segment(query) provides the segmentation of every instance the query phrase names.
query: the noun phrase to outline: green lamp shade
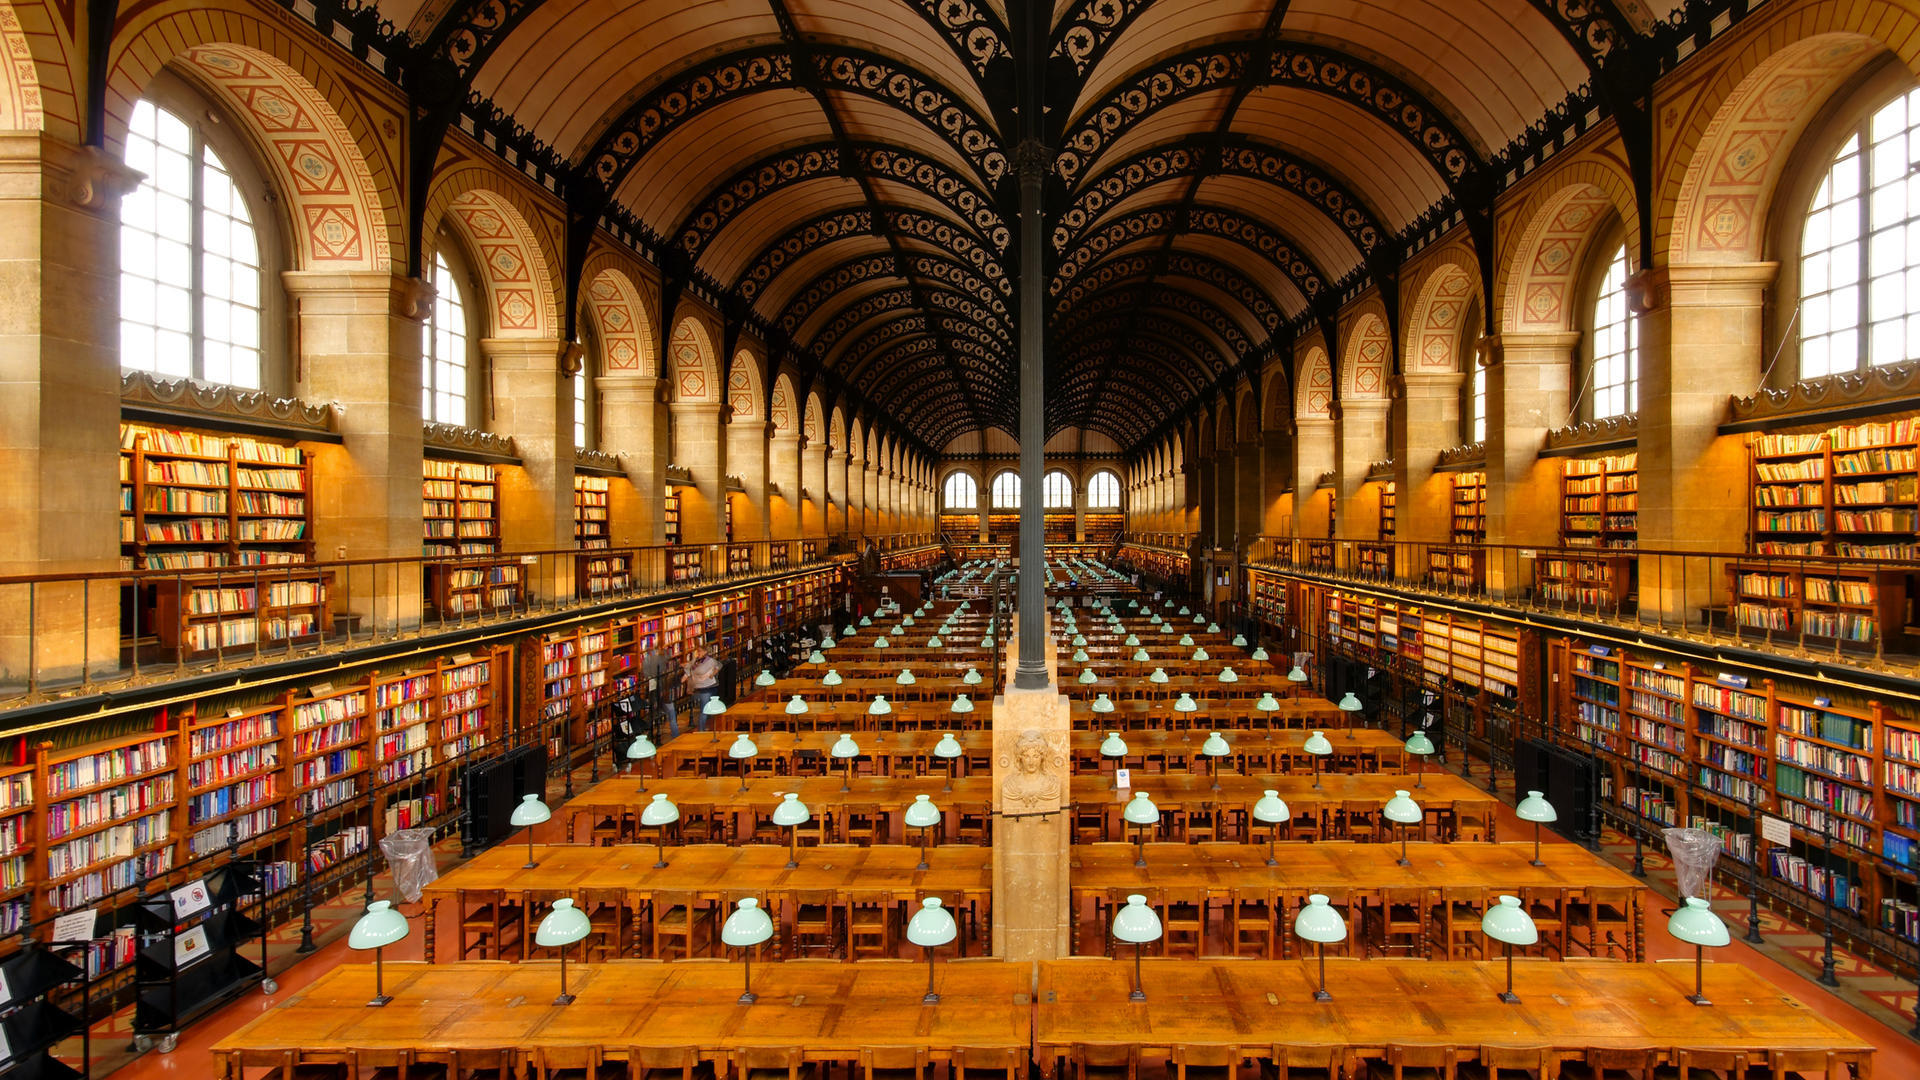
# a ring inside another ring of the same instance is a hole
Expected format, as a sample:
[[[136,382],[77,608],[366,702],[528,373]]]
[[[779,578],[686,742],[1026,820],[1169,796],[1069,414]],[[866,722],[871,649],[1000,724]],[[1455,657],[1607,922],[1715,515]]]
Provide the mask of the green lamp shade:
[[[1319,756],[1326,756],[1332,754],[1332,746],[1323,731],[1316,730],[1311,732],[1303,745],[1303,750],[1307,753]]]
[[[893,711],[883,695],[876,695],[867,710],[869,715],[884,715],[889,714]]]
[[[543,823],[551,819],[550,809],[540,800],[538,795],[529,793],[523,796],[522,802],[515,806],[510,816],[510,824],[515,827],[524,827]]]
[[[1209,659],[1210,657],[1204,647],[1196,647],[1192,655],[1193,661],[1204,661]]]
[[[1084,647],[1087,643],[1086,639],[1083,635],[1076,634],[1070,643],[1077,647]]]
[[[1118,732],[1108,732],[1106,737],[1100,746],[1100,752],[1103,756],[1116,758],[1126,756],[1128,752],[1127,744]]]
[[[1671,936],[1684,943],[1707,947],[1723,947],[1730,943],[1728,928],[1718,915],[1711,910],[1709,902],[1699,898],[1689,897],[1669,917],[1667,929]]]
[[[907,807],[903,817],[905,824],[913,828],[929,828],[939,823],[941,819],[940,809],[931,801],[930,795],[915,795],[914,802]]]
[[[724,714],[729,707],[717,696],[709,699],[702,708],[703,715],[712,716]]]
[[[1538,935],[1536,925],[1523,907],[1519,898],[1509,895],[1500,895],[1497,903],[1490,906],[1482,918],[1482,931],[1492,940],[1515,946],[1529,946],[1537,943]]]
[[[755,685],[763,687],[772,685],[777,681],[769,670],[762,669],[755,678]]]
[[[911,619],[897,625],[892,632],[892,636],[906,638],[905,629],[911,624]]]
[[[1404,746],[1405,753],[1417,756],[1426,756],[1435,753],[1435,748],[1429,737],[1422,731],[1417,730],[1409,736]]]
[[[805,823],[811,818],[810,808],[804,803],[800,801],[797,793],[788,792],[783,794],[781,802],[775,806],[771,819],[774,825],[781,827],[795,827]]]
[[[863,627],[871,625],[871,618],[863,615],[858,621],[859,625]]]
[[[1205,616],[1196,612],[1192,617],[1192,621],[1197,624],[1202,623],[1206,621]]]
[[[979,648],[989,650],[994,647],[994,641],[993,636],[989,635],[983,637],[980,641]]]
[[[1269,655],[1263,647],[1256,647],[1251,654],[1251,658],[1256,661],[1264,662],[1269,660]]]
[[[1228,683],[1237,682],[1239,678],[1230,665],[1224,667],[1218,674],[1217,678],[1219,682]]]
[[[909,614],[902,617],[900,625],[903,626],[910,626],[914,625],[915,621],[914,615]]]
[[[1140,646],[1141,642],[1138,636],[1130,633],[1124,640],[1123,645],[1130,647],[1136,647]]]
[[[821,678],[822,685],[829,686],[835,686],[840,685],[843,681],[842,677],[838,674],[836,669],[830,668],[826,675]]]
[[[809,711],[808,703],[798,694],[793,694],[785,707],[785,712],[790,715],[796,715],[805,713]]]
[[[1149,621],[1150,625],[1161,625],[1162,621],[1161,617],[1157,613],[1150,616]]]
[[[728,747],[728,756],[732,759],[742,759],[755,757],[757,753],[757,746],[750,737],[748,733],[742,732],[737,735],[735,742]]]
[[[1136,611],[1139,607],[1139,602],[1136,598],[1129,601],[1128,608]]]
[[[1543,823],[1551,823],[1557,821],[1557,812],[1550,802],[1545,799],[1541,791],[1529,790],[1527,796],[1516,806],[1516,815],[1523,821]]]
[[[896,677],[896,684],[901,685],[915,685],[916,679],[910,670],[903,668]]]
[[[848,733],[840,733],[836,741],[830,748],[830,756],[837,759],[857,758],[860,754],[860,750],[856,741]]]
[[[1244,634],[1236,634],[1230,643],[1235,647],[1240,648],[1244,648],[1248,645],[1248,641]]]
[[[1134,894],[1127,896],[1127,903],[1116,912],[1112,926],[1113,937],[1122,942],[1142,944],[1160,940],[1163,930],[1159,917],[1147,903],[1145,895]]]
[[[393,908],[390,901],[380,900],[369,904],[365,912],[355,923],[349,933],[348,946],[355,950],[373,950],[391,945],[405,938],[409,931],[409,925],[404,915]]]
[[[1189,606],[1184,605],[1179,608],[1178,615],[1185,616],[1192,614]]]
[[[1123,819],[1131,824],[1144,826],[1157,824],[1160,819],[1160,811],[1145,792],[1138,792],[1123,808]]]
[[[1092,711],[1098,713],[1108,713],[1114,711],[1114,705],[1108,697],[1106,693],[1099,693],[1091,706]]]
[[[836,645],[834,639],[829,635],[820,642],[819,648],[823,650],[832,648]]]
[[[937,947],[951,943],[957,935],[957,927],[953,916],[945,910],[939,898],[930,897],[923,899],[921,909],[910,918],[906,930],[906,937],[911,944],[927,948]]]
[[[1303,683],[1308,681],[1308,675],[1300,665],[1296,664],[1288,673],[1286,677],[1288,681],[1296,683]]]
[[[1177,643],[1180,647],[1191,647],[1195,644],[1194,640],[1190,634],[1182,634]]]
[[[1164,683],[1168,682],[1168,677],[1163,668],[1157,666],[1149,676],[1149,681],[1155,683]]]
[[[1214,757],[1226,756],[1232,753],[1231,747],[1219,731],[1210,732],[1208,737],[1203,743],[1201,750],[1202,755]]]
[[[1092,668],[1083,668],[1078,677],[1078,682],[1082,684],[1091,684],[1097,681],[1097,676]]]
[[[1278,701],[1271,692],[1265,692],[1255,703],[1256,710],[1268,712],[1277,711],[1280,706]]]
[[[656,748],[644,734],[636,737],[626,750],[626,757],[631,760],[639,760],[655,757],[657,752]]]
[[[849,624],[843,628],[842,637],[853,637],[857,632],[855,628],[852,624]]]
[[[1220,628],[1217,623],[1209,622],[1205,631],[1210,634],[1217,634],[1221,632]]]
[[[1405,790],[1396,790],[1394,796],[1383,805],[1382,814],[1387,820],[1401,824],[1415,824],[1422,820],[1423,810],[1410,796],[1410,792]]]
[[[961,713],[966,713],[974,711],[973,703],[968,698],[965,693],[957,695],[950,708],[950,712]]]
[[[940,636],[936,635],[929,638],[927,642],[927,647],[932,648],[943,648],[943,643]]]
[[[1072,655],[1072,660],[1077,663],[1086,663],[1089,659],[1089,655],[1084,648],[1077,648]]]
[[[1149,660],[1150,656],[1144,648],[1137,648],[1130,658],[1135,662],[1145,662]]]
[[[1290,809],[1275,789],[1266,789],[1261,798],[1255,802],[1251,810],[1254,820],[1269,824],[1275,824],[1288,821],[1291,817]]]
[[[946,732],[936,744],[933,752],[936,757],[949,759],[963,756],[964,751],[954,732]]]
[[[586,938],[591,931],[591,924],[587,914],[578,909],[571,898],[560,898],[555,900],[552,909],[539,924],[535,936],[535,943],[541,947],[556,948],[574,944]]]
[[[1169,622],[1164,622],[1160,624],[1159,631],[1161,633],[1171,633],[1174,629],[1173,625]]]
[[[885,648],[890,647],[890,643],[887,637],[883,635],[875,639],[873,646],[877,648]]]
[[[723,944],[730,947],[747,948],[763,944],[772,938],[774,929],[770,916],[760,908],[757,898],[745,897],[738,901],[735,909],[723,923],[720,936]]]
[[[651,801],[643,807],[641,818],[642,825],[646,827],[661,827],[680,820],[680,811],[665,793],[657,793],[652,796]]]
[[[823,663],[826,659],[823,652],[818,649],[816,649],[809,654],[808,662],[814,664]]]
[[[1172,707],[1179,712],[1192,712],[1197,710],[1197,704],[1188,693],[1182,692]]]
[[[1294,933],[1303,940],[1323,944],[1330,944],[1344,941],[1347,936],[1347,928],[1341,913],[1329,905],[1329,897],[1323,894],[1313,894],[1308,897],[1308,903],[1299,910],[1294,922]]]
[[[1355,712],[1361,711],[1364,707],[1355,694],[1348,692],[1339,701],[1337,707],[1343,711]]]

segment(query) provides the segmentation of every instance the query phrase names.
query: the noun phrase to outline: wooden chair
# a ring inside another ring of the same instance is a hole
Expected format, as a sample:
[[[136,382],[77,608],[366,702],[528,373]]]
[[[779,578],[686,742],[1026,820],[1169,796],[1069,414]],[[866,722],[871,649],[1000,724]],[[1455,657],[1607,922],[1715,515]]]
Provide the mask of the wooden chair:
[[[850,805],[845,808],[842,827],[843,841],[863,847],[886,842],[888,830],[886,814],[874,805]]]
[[[1191,955],[1197,958],[1204,949],[1207,925],[1207,906],[1205,890],[1170,889],[1161,894],[1159,904],[1163,933],[1160,944],[1162,955],[1173,955],[1191,950]]]
[[[1287,834],[1285,838],[1313,842],[1320,841],[1326,838],[1328,833],[1324,810],[1316,808],[1303,811],[1295,811],[1293,817],[1286,825]]]
[[[346,1051],[353,1080],[443,1080],[446,1074],[444,1067],[434,1063],[419,1064],[413,1049],[369,1048],[350,1048]]]
[[[730,1052],[729,1059],[733,1080],[811,1080],[820,1074],[817,1066],[804,1061],[803,1050],[800,1046],[783,1047],[762,1047],[737,1049]]]
[[[1076,844],[1086,844],[1106,841],[1108,816],[1105,804],[1093,804],[1075,804],[1072,809],[1073,833],[1072,842]]]
[[[702,1061],[698,1046],[661,1047],[653,1046],[631,1046],[626,1053],[629,1080],[705,1080],[713,1075],[712,1066]]]
[[[1670,1067],[1661,1067],[1656,1074],[1662,1078],[1671,1077],[1675,1080],[1748,1080],[1749,1055],[1743,1051],[1678,1047],[1669,1052]]]
[[[479,949],[482,959],[505,959],[510,951],[518,955],[522,942],[524,899],[516,896],[509,902],[507,890],[475,890],[462,889],[457,892],[458,907],[462,911],[459,935],[459,959],[465,960],[472,951]]]
[[[1651,1048],[1608,1048],[1588,1047],[1580,1060],[1567,1062],[1562,1069],[1563,1080],[1652,1080],[1662,1052]]]
[[[1377,903],[1366,909],[1372,934],[1370,944],[1384,955],[1393,950],[1404,950],[1406,956],[1424,958],[1429,956],[1428,936],[1429,890],[1423,887],[1382,889]]]
[[[1636,933],[1634,914],[1636,889],[1628,887],[1591,887],[1568,901],[1565,916],[1568,943],[1579,945],[1594,957],[1611,956],[1617,949],[1625,960],[1634,960],[1636,953]]]
[[[1774,1049],[1766,1051],[1766,1070],[1770,1080],[1845,1080],[1849,1075],[1848,1056],[1833,1051],[1816,1049]]]
[[[1409,1045],[1389,1044],[1384,1047],[1384,1057],[1368,1058],[1368,1075],[1375,1080],[1456,1080],[1457,1074],[1458,1051],[1450,1046]]]
[[[847,958],[856,960],[870,957],[885,958],[894,956],[894,904],[872,898],[846,903],[848,941]]]
[[[1343,1044],[1309,1045],[1286,1045],[1276,1044],[1270,1049],[1265,1072],[1273,1080],[1338,1080],[1346,1071],[1347,1047]]]
[[[1484,936],[1479,928],[1486,904],[1486,890],[1481,885],[1443,888],[1439,901],[1429,911],[1429,930],[1444,959],[1453,960],[1484,956]]]
[[[991,829],[992,808],[990,804],[983,804],[972,808],[962,807],[957,814],[955,831],[953,841],[962,844],[991,845]]]
[[[1139,1064],[1139,1050],[1136,1044],[1098,1044],[1076,1043],[1071,1045],[1070,1054],[1075,1080],[1138,1080]]]
[[[1460,1080],[1516,1080],[1515,1073],[1522,1080],[1554,1080],[1559,1075],[1565,1054],[1549,1046],[1514,1047],[1482,1045],[1476,1060],[1462,1064],[1459,1069]]]
[[[1238,1047],[1224,1046],[1175,1044],[1173,1050],[1174,1080],[1235,1080],[1241,1064],[1245,1056]]]
[[[672,959],[671,951],[677,944],[682,957],[689,958],[700,955],[701,943],[712,928],[713,914],[710,906],[693,893],[675,892],[659,892],[654,896],[653,955],[659,959]]]
[[[1227,910],[1231,933],[1232,955],[1269,959],[1275,958],[1276,929],[1275,902],[1272,893],[1262,890],[1245,891],[1235,890],[1230,894]]]
[[[609,1069],[600,1046],[536,1046],[531,1054],[532,1080],[613,1080],[627,1076],[626,1070],[618,1064]]]
[[[585,950],[585,959],[590,962],[602,961],[627,955],[630,949],[631,915],[627,906],[625,891],[618,889],[594,889],[583,891],[582,908],[588,915],[591,927]]]
[[[1380,827],[1378,803],[1368,800],[1346,800],[1341,805],[1337,830],[1342,838],[1360,842],[1370,842],[1384,835],[1390,835],[1390,830],[1384,830]]]
[[[925,1080],[929,1073],[930,1063],[928,1046],[923,1045],[864,1046],[859,1049],[858,1065],[863,1080]]]
[[[971,1080],[1026,1080],[1031,1055],[1027,1047],[954,1047],[950,1056],[950,1080],[970,1080],[969,1072],[975,1074]]]
[[[837,894],[831,890],[802,890],[792,894],[785,902],[789,915],[791,949],[788,955],[800,958],[807,949],[823,949],[831,956],[838,950],[840,944],[837,933],[839,900]]]
[[[1562,957],[1566,956],[1566,914],[1569,891],[1563,888],[1551,887],[1529,887],[1521,890],[1520,899],[1538,930],[1539,942],[1531,951]]]
[[[348,1080],[351,1066],[348,1061],[330,1062],[301,1062],[299,1051],[240,1050],[230,1055],[228,1059],[234,1069],[234,1080]],[[264,1073],[249,1077],[246,1072],[251,1069],[266,1069]]]
[[[510,1048],[497,1047],[493,1048],[470,1048],[445,1051],[417,1051],[417,1060],[445,1063],[447,1080],[513,1080],[517,1074],[516,1051]]]

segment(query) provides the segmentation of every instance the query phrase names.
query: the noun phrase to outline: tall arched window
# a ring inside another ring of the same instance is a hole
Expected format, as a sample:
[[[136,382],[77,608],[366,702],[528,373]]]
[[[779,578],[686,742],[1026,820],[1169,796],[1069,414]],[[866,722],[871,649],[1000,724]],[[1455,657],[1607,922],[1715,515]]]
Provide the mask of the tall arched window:
[[[577,449],[597,449],[599,426],[591,373],[597,368],[596,361],[598,354],[597,340],[590,331],[583,327],[581,334],[581,368],[569,379],[569,389],[572,405],[574,444]]]
[[[1638,409],[1638,334],[1637,317],[1628,307],[1626,286],[1628,265],[1626,249],[1623,244],[1609,259],[1600,282],[1594,306],[1590,339],[1592,352],[1587,395],[1589,419],[1599,419],[1633,413]]]
[[[1062,471],[1056,470],[1047,473],[1043,479],[1044,499],[1043,508],[1048,509],[1071,509],[1073,505],[1073,485],[1070,477]]]
[[[1920,358],[1920,241],[1920,182],[1911,178],[1920,160],[1920,89],[1902,94],[1875,111],[1841,146],[1812,199],[1800,238],[1800,378],[1814,378]]]
[[[465,426],[470,423],[468,399],[469,338],[465,302],[458,281],[443,252],[435,252],[431,281],[436,297],[424,326],[423,417],[432,422]]]
[[[144,99],[134,106],[126,142],[126,163],[147,177],[121,203],[121,367],[254,389],[263,388],[262,254],[248,203],[222,156],[209,144],[201,123]]]
[[[993,480],[991,490],[992,507],[996,509],[1018,509],[1021,505],[1021,488],[1019,474],[1010,470],[999,473]]]
[[[1486,437],[1487,421],[1487,372],[1485,368],[1474,363],[1470,380],[1467,441],[1471,443],[1485,442]]]
[[[1118,508],[1121,504],[1121,487],[1119,479],[1116,474],[1110,471],[1103,470],[1091,476],[1087,488],[1087,505],[1091,508],[1107,509]]]
[[[943,506],[950,510],[970,510],[978,507],[978,488],[972,476],[964,472],[955,472],[949,476],[945,483],[943,491]]]

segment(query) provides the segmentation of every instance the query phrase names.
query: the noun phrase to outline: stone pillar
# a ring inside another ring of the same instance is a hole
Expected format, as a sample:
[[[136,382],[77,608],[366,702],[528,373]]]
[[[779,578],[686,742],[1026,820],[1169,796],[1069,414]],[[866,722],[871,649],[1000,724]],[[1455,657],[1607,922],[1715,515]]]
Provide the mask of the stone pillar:
[[[1213,460],[1214,519],[1213,528],[1213,546],[1219,548],[1229,547],[1237,531],[1237,494],[1236,461],[1232,451],[1215,449]]]
[[[726,407],[708,402],[675,402],[670,405],[674,430],[673,463],[689,469],[694,483],[676,487],[680,499],[681,543],[689,545],[722,543],[725,531],[725,476],[728,470],[727,447],[721,410]]]
[[[874,535],[884,531],[882,527],[882,509],[880,501],[880,474],[878,468],[869,463],[863,470],[863,535]]]
[[[572,409],[568,382],[559,369],[563,343],[556,339],[492,338],[480,341],[480,351],[491,372],[493,430],[512,437],[522,466],[500,468],[499,490],[502,551],[548,551],[573,547],[573,466]],[[537,600],[573,596],[576,565],[572,558],[547,557],[524,569],[529,599]]]
[[[802,445],[802,437],[796,433],[774,435],[770,441],[768,454],[769,482],[779,490],[777,496],[769,492],[768,501],[769,508],[768,535],[775,540],[790,540],[802,535],[804,510],[802,492],[805,487]]]
[[[1307,418],[1296,420],[1294,483],[1295,536],[1317,538],[1326,536],[1325,495],[1316,489],[1319,476],[1335,468],[1335,421],[1330,418]]]
[[[800,536],[812,538],[825,537],[828,531],[827,516],[828,451],[824,440],[810,439],[803,435],[800,439],[801,487],[804,497],[799,503],[800,523]]]
[[[610,533],[615,545],[660,543],[663,539],[663,506],[666,467],[670,457],[668,408],[661,398],[661,379],[651,375],[622,374],[597,377],[596,384],[602,408],[601,448],[620,457],[630,484],[611,484]]]
[[[741,419],[727,425],[727,472],[741,480],[746,495],[733,497],[733,542],[744,543],[768,538],[770,508],[767,487],[770,472],[769,455],[773,426],[768,423]]]
[[[993,783],[996,818],[993,851],[993,938],[995,955],[1007,961],[1024,962],[1067,956],[1070,942],[1068,805],[1071,797],[1071,721],[1068,699],[1058,692],[1056,652],[1049,638],[1040,653],[1043,684],[1030,690],[1011,686],[993,701]],[[1017,662],[1020,632],[1007,644],[1010,664]],[[1044,629],[1049,619],[1045,613],[1037,620]],[[1023,507],[1042,501],[1023,499]]]
[[[1373,540],[1378,534],[1378,500],[1373,493],[1364,491],[1369,465],[1386,457],[1389,402],[1382,399],[1356,399],[1333,402],[1335,418],[1335,482],[1334,495],[1337,500],[1336,527],[1340,537]]]
[[[1212,545],[1218,516],[1218,493],[1215,481],[1216,462],[1209,451],[1209,456],[1201,458],[1196,467],[1196,475],[1193,483],[1195,498],[1191,501],[1197,511],[1197,521],[1187,530],[1205,545]]]
[[[1402,408],[1393,411],[1388,445],[1394,460],[1394,480],[1396,487],[1396,541],[1445,542],[1451,530],[1451,484],[1448,477],[1433,470],[1441,450],[1460,444],[1460,412],[1459,395],[1466,375],[1460,372],[1411,373],[1394,378],[1394,392],[1402,396]]]
[[[1172,490],[1170,531],[1189,538],[1195,534],[1199,517],[1197,503],[1199,479],[1199,463],[1190,461],[1182,464],[1171,478]]]
[[[1268,536],[1280,537],[1287,535],[1291,528],[1290,502],[1287,493],[1289,485],[1293,478],[1293,437],[1290,431],[1267,431],[1261,436],[1262,455],[1261,495],[1263,508],[1261,529]]]
[[[844,536],[850,533],[851,502],[848,485],[849,467],[849,455],[839,450],[826,454],[825,505],[824,521],[827,535]]]
[[[1237,443],[1235,455],[1235,533],[1241,545],[1251,544],[1262,532],[1264,527],[1263,502],[1263,460],[1261,435],[1254,433]]]
[[[1729,395],[1753,393],[1765,366],[1762,332],[1762,301],[1778,267],[1772,262],[1717,266],[1676,266],[1640,273],[1630,282],[1639,319],[1640,369],[1638,447],[1638,541],[1643,550],[1671,549],[1738,552],[1746,549],[1748,522],[1743,514],[1728,510],[1745,506],[1750,485],[1744,436],[1718,434]],[[1644,555],[1639,576],[1639,606],[1666,619],[1697,626],[1714,584],[1707,559],[1689,560],[1682,573],[1677,560]]]
[[[1573,349],[1579,340],[1577,332],[1506,333],[1493,340],[1488,352],[1486,542],[1493,544],[1557,546],[1560,501],[1558,460],[1537,458],[1547,430],[1564,426],[1568,418]],[[1531,585],[1532,569],[1514,557],[1490,554],[1487,560],[1487,586],[1496,596]]]
[[[0,574],[110,572],[119,566],[118,426],[120,399],[119,334],[119,196],[137,186],[139,176],[105,153],[34,133],[0,134],[0,284],[7,301],[0,308],[0,449],[8,479],[0,488],[0,509],[9,525]],[[119,650],[119,586],[111,580],[87,586],[50,585],[27,587],[0,587],[0,685],[22,690],[30,677],[61,680],[115,669]]]
[[[385,272],[292,271],[281,274],[293,313],[299,363],[294,393],[308,400],[340,402],[340,446],[313,446],[309,460],[317,549],[323,558],[377,559],[419,557],[422,537],[422,323],[431,301],[423,284]],[[362,617],[362,627],[390,628],[417,625],[421,611],[421,581],[417,564],[355,573],[336,583],[336,606]]]

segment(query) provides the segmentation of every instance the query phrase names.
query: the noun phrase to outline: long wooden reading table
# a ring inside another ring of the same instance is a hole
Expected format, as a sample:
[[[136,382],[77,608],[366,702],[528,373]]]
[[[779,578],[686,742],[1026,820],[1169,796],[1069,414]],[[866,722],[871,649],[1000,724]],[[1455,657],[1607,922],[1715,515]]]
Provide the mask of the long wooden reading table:
[[[1122,832],[1121,810],[1137,791],[1145,791],[1164,815],[1182,813],[1193,808],[1217,807],[1244,812],[1268,789],[1274,789],[1288,805],[1296,822],[1310,815],[1324,815],[1354,802],[1382,806],[1398,789],[1408,789],[1427,813],[1427,821],[1452,825],[1464,838],[1494,840],[1494,797],[1456,775],[1436,772],[1424,775],[1424,785],[1416,790],[1411,777],[1379,773],[1322,774],[1317,790],[1310,775],[1219,775],[1217,791],[1207,775],[1190,773],[1134,774],[1131,788],[1114,789],[1111,775],[1077,775],[1072,778],[1072,801],[1077,810],[1104,808],[1107,839],[1132,838],[1132,829]]]

